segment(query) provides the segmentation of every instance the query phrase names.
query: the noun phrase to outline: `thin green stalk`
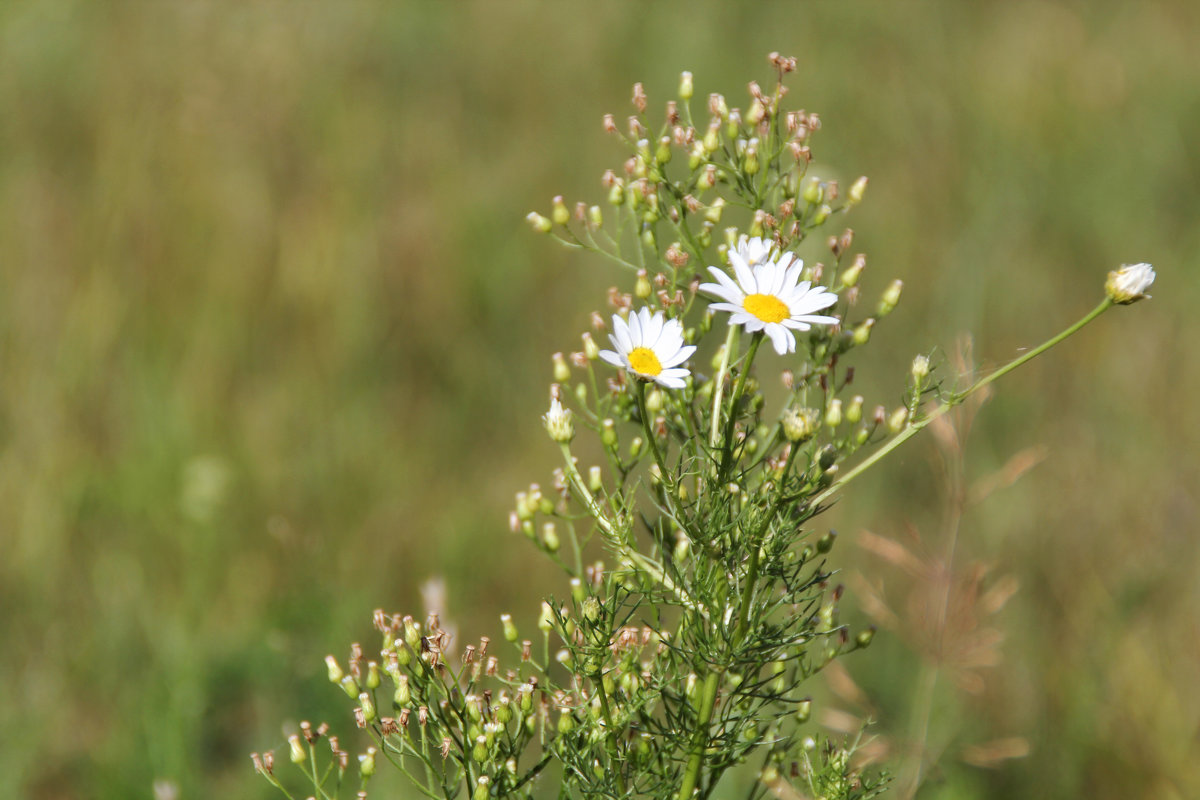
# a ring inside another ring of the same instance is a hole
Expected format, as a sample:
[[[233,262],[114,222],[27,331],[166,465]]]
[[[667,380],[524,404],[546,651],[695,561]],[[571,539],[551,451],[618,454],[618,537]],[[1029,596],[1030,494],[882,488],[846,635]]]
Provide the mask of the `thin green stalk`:
[[[717,374],[714,379],[713,394],[713,405],[711,417],[710,448],[715,450],[720,443],[720,425],[723,387],[732,356],[732,349],[735,344],[738,330],[736,326],[730,325],[727,333]]]
[[[626,795],[628,791],[624,775],[624,771],[619,762],[616,740],[617,733],[614,724],[606,691],[603,684],[603,675],[602,671],[597,674],[596,682],[598,695],[600,699],[602,712],[607,727],[606,746],[616,774],[619,790],[622,796]]]
[[[695,788],[702,768],[704,751],[707,746],[708,728],[715,705],[716,696],[720,675],[720,670],[711,670],[707,676],[703,685],[699,709],[700,713],[694,733],[689,762],[677,798],[681,800],[689,800]]]
[[[733,435],[736,422],[736,406],[742,395],[757,351],[764,338],[762,331],[753,334],[750,346],[743,360],[743,364],[733,391],[730,397],[730,410],[726,422],[724,438],[722,443],[723,451],[721,466],[718,474],[719,480],[723,482],[731,464],[734,447],[733,441]]]
[[[1107,298],[1081,319],[1057,335],[972,384],[966,389],[951,396],[921,420],[912,422],[889,442],[845,474],[842,478],[812,499],[811,505],[816,506],[838,493],[846,484],[869,469],[933,421],[940,417],[975,393],[1001,377],[1061,342],[1081,329],[1113,305],[1112,301]]]

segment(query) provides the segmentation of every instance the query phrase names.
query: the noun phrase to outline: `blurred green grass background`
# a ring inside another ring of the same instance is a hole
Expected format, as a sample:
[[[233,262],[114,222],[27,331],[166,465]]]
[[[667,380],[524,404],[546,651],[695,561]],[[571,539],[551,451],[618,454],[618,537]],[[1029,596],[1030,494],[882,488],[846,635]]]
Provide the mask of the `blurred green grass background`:
[[[1198,252],[1200,248],[1200,8],[1188,0],[1135,3],[690,3],[686,4],[90,2],[0,3],[0,715],[0,797],[147,797],[156,778],[177,783],[181,797],[272,797],[246,755],[284,743],[281,722],[328,719],[349,732],[349,712],[324,680],[322,657],[369,635],[372,608],[420,612],[420,583],[441,574],[461,630],[492,634],[502,610],[527,620],[559,578],[505,528],[512,491],[547,476],[555,461],[540,426],[552,350],[570,350],[615,274],[527,232],[521,217],[556,195],[600,201],[599,173],[624,157],[599,129],[602,112],[628,113],[629,85],[642,79],[657,109],[689,68],[700,92],[721,91],[741,105],[748,79],[768,80],[768,49],[800,57],[789,102],[822,113],[817,158],[846,176],[870,175],[869,199],[851,221],[869,258],[868,288],[904,278],[905,300],[878,333],[868,399],[892,403],[912,355],[973,332],[980,361],[995,364],[1060,329],[1096,303],[1105,271],[1122,262],[1153,261],[1160,276],[1151,302],[1111,313],[1057,351],[1015,373],[981,415],[970,444],[967,475],[980,478],[1021,448],[1045,444],[1050,455],[1035,472],[965,519],[961,557],[987,559],[1023,587],[999,618],[1007,642],[982,696],[939,700],[931,739],[945,743],[1025,736],[1033,752],[992,772],[959,765],[949,752],[924,797],[1200,797],[1200,545],[1197,538]],[[896,536],[909,524],[936,528],[940,504],[926,441],[854,488],[832,514],[850,558],[857,526]],[[846,663],[874,700],[883,732],[906,730],[916,659],[884,633],[873,650]]]

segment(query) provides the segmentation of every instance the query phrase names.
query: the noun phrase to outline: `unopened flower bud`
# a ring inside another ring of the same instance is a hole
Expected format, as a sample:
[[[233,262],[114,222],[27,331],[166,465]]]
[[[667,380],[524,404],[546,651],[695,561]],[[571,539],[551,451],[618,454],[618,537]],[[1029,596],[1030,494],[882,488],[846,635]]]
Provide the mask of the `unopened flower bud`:
[[[582,334],[583,352],[588,361],[593,361],[597,359],[599,355],[599,349],[589,331]]]
[[[402,674],[396,679],[397,686],[393,698],[393,703],[396,708],[403,708],[408,707],[411,701],[411,693],[408,676]]]
[[[616,446],[618,440],[614,420],[610,418],[605,418],[601,424],[601,442],[607,447],[611,448]]]
[[[904,407],[899,407],[888,417],[887,426],[889,432],[896,434],[902,431],[906,426],[908,419],[908,409]]]
[[[588,486],[590,491],[594,493],[598,492],[603,488],[602,471],[599,466],[593,466],[589,468],[588,477]]]
[[[927,357],[923,355],[919,355],[914,358],[911,367],[911,374],[915,382],[919,385],[929,375],[930,369],[929,361]]]
[[[844,286],[849,287],[854,287],[857,283],[866,265],[866,257],[862,254],[858,254],[854,259],[852,263],[841,275],[841,281]]]
[[[554,224],[564,226],[570,221],[570,213],[564,202],[564,198],[560,195],[553,198],[552,203],[552,211],[551,218]]]
[[[903,287],[903,282],[897,278],[888,286],[883,295],[876,311],[881,318],[890,313],[896,306],[900,299]]]
[[[560,541],[557,533],[555,524],[551,521],[543,525],[542,541],[548,553],[556,553],[560,547]]]
[[[874,626],[871,626],[859,632],[856,637],[856,643],[859,648],[864,648],[869,646],[875,634],[876,630]]]
[[[526,217],[526,219],[534,230],[540,233],[551,233],[553,226],[551,220],[542,215],[535,212],[530,212]]]
[[[347,696],[353,699],[357,698],[360,691],[358,684],[352,675],[347,674],[343,676],[340,684]]]
[[[374,689],[379,687],[381,683],[381,676],[378,664],[371,660],[368,664],[368,672],[365,680],[365,684],[368,689]]]
[[[659,165],[668,163],[672,157],[671,141],[670,137],[665,136],[659,139],[657,150],[655,152],[655,160]]]
[[[803,442],[813,438],[818,428],[819,414],[817,410],[809,408],[797,408],[793,407],[786,410],[783,415],[782,424],[784,435],[791,442]]]
[[[863,396],[857,395],[852,398],[845,411],[845,420],[852,424],[856,424],[861,420],[864,401]]]
[[[1116,270],[1109,272],[1105,285],[1106,294],[1115,304],[1129,304],[1150,296],[1144,293],[1153,283],[1156,276],[1154,271],[1149,263],[1139,263],[1132,265],[1125,265]]]
[[[488,800],[490,793],[490,780],[488,776],[484,775],[479,777],[475,791],[474,789],[472,800]]]
[[[501,620],[503,633],[507,641],[512,642],[516,642],[519,637],[519,634],[510,614],[502,614],[500,618]]]
[[[369,747],[365,753],[358,756],[360,767],[360,774],[363,779],[368,779],[374,775],[376,768],[375,756],[376,750],[374,747]]]
[[[543,417],[544,426],[553,441],[563,444],[569,443],[574,437],[574,429],[571,411],[563,407],[556,396],[552,399],[550,409]]]
[[[865,176],[860,176],[851,186],[847,194],[847,204],[853,206],[862,202],[868,183],[868,178]]]
[[[825,416],[825,424],[831,428],[836,428],[842,423],[843,419],[842,403],[841,399],[834,398],[830,402],[830,404]]]
[[[307,756],[307,752],[301,743],[301,739],[298,734],[294,734],[288,737],[290,749],[290,758],[293,763],[300,764],[306,760]]]
[[[562,352],[557,352],[552,355],[553,373],[553,377],[556,382],[563,383],[567,383],[571,377],[570,369]]]
[[[623,204],[625,200],[625,193],[624,186],[619,180],[610,187],[607,201],[614,206],[619,206]]]
[[[801,700],[797,703],[796,714],[797,722],[802,723],[807,722],[811,715],[812,705],[812,701],[809,697]]]
[[[690,100],[693,96],[694,89],[693,84],[693,77],[691,71],[683,71],[680,77],[678,95],[680,99],[686,101]]]
[[[852,333],[852,340],[855,345],[861,345],[865,344],[869,341],[872,329],[875,323],[874,318],[869,318],[857,326]]]
[[[640,299],[645,300],[651,296],[653,289],[646,270],[642,269],[637,272],[634,294]]]
[[[824,196],[824,191],[819,179],[815,177],[810,177],[805,183],[802,193],[802,197],[809,205],[815,205],[820,204]]]
[[[838,535],[836,530],[831,530],[817,541],[817,552],[824,554],[830,552]]]
[[[327,655],[325,659],[328,673],[328,678],[331,683],[339,684],[344,676],[342,669],[333,655]]]
[[[554,614],[553,609],[548,602],[543,601],[541,613],[538,622],[538,628],[547,634],[553,629],[554,623]]]
[[[377,716],[375,706],[371,694],[367,692],[363,692],[359,694],[358,699],[365,719],[369,722],[373,722]]]

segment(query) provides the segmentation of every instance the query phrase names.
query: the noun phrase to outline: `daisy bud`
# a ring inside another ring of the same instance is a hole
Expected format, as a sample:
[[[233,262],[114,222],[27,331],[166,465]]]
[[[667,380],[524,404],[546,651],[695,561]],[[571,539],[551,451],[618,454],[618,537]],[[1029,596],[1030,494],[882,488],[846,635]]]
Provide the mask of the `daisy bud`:
[[[595,493],[600,491],[603,488],[602,473],[600,466],[593,466],[589,468],[588,480],[589,490]]]
[[[902,431],[905,427],[908,420],[908,410],[904,407],[899,407],[889,417],[887,421],[887,425],[889,432],[896,434]]]
[[[552,440],[562,444],[569,443],[574,437],[574,428],[572,418],[572,412],[568,409],[564,409],[557,397],[552,399],[549,411],[543,417],[544,425]]]
[[[358,699],[365,718],[370,723],[376,719],[376,711],[371,694],[367,692],[363,692],[359,694]]]
[[[855,345],[862,345],[867,343],[870,339],[871,331],[875,323],[874,318],[869,318],[858,325],[854,330],[852,334],[852,340]]]
[[[625,193],[623,184],[618,180],[611,187],[607,198],[609,203],[614,206],[619,206],[623,204],[625,199]]]
[[[801,700],[797,703],[796,714],[796,718],[797,722],[802,723],[807,722],[811,715],[812,705],[812,701],[809,697]]]
[[[375,758],[376,749],[373,747],[369,747],[365,754],[359,755],[358,758],[360,765],[360,775],[365,780],[374,775],[376,767]]]
[[[571,377],[571,373],[562,352],[557,352],[552,355],[553,371],[553,377],[556,382],[561,383],[567,383]]]
[[[557,533],[555,524],[551,521],[543,525],[543,531],[542,540],[545,547],[548,552],[553,553],[557,552],[560,547],[560,541]]]
[[[802,194],[803,199],[810,205],[816,205],[820,203],[825,195],[819,179],[815,177],[811,177],[806,182]]]
[[[554,224],[564,226],[570,221],[570,213],[565,204],[564,199],[561,195],[553,197],[552,204],[552,213],[551,218]]]
[[[824,554],[829,553],[838,535],[837,531],[831,529],[830,531],[819,539],[817,543],[817,552]]]
[[[664,397],[662,392],[656,388],[647,393],[646,399],[646,407],[648,411],[656,414],[662,410],[664,402]]]
[[[629,448],[630,456],[636,458],[641,453],[645,443],[642,437],[638,436],[633,439]]]
[[[589,332],[582,333],[583,352],[588,361],[594,361],[599,355],[599,349],[593,338]]]
[[[1116,270],[1109,272],[1105,285],[1106,294],[1115,304],[1130,304],[1149,296],[1144,293],[1153,283],[1156,276],[1154,271],[1149,263],[1140,263],[1132,265],[1125,265]]]
[[[519,638],[519,634],[510,614],[502,614],[500,618],[501,620],[503,633],[507,641],[514,642]]]
[[[609,113],[603,115],[603,126],[605,131],[609,133],[616,133],[618,129],[616,125],[614,115]]]
[[[852,424],[856,424],[861,420],[864,401],[863,396],[857,395],[852,398],[845,411],[845,420]]]
[[[329,655],[325,657],[328,673],[328,678],[331,683],[340,684],[344,674],[334,655]]]
[[[923,355],[919,355],[914,358],[911,367],[911,374],[916,384],[921,384],[925,378],[929,375],[930,367],[928,358]]]
[[[713,203],[706,209],[703,215],[706,221],[715,225],[719,223],[722,215],[723,210],[726,205],[725,199],[720,197],[715,199]]]
[[[396,708],[405,708],[411,703],[411,693],[408,676],[401,674],[397,680],[397,687],[394,693],[393,699],[393,703]]]
[[[378,664],[371,660],[368,664],[368,673],[365,682],[366,688],[371,689],[378,688],[381,683],[381,676]]]
[[[551,220],[535,212],[530,212],[526,217],[526,219],[534,230],[541,233],[550,233],[553,227]]]
[[[340,684],[347,696],[353,699],[357,698],[359,691],[357,683],[352,675],[344,675],[340,683]]]
[[[681,100],[688,101],[693,97],[694,90],[692,73],[688,71],[681,72],[678,91],[678,95]]]
[[[304,762],[307,757],[307,753],[301,743],[300,737],[297,733],[288,737],[290,748],[290,758],[293,763],[300,764]]]
[[[888,286],[881,299],[877,309],[878,316],[883,317],[890,313],[897,305],[901,296],[903,285],[902,280],[896,279]]]
[[[792,442],[803,442],[812,438],[817,433],[819,414],[815,409],[794,407],[786,410],[783,416],[782,425],[785,437]]]
[[[864,648],[870,645],[876,631],[875,626],[871,626],[858,633],[856,637],[855,636],[857,648]]]
[[[825,424],[831,428],[836,428],[843,422],[842,400],[836,398],[831,401],[825,416]]]
[[[592,205],[588,210],[588,220],[592,227],[599,228],[603,226],[603,218],[601,208],[597,205]]]
[[[842,273],[841,280],[843,286],[848,287],[855,287],[866,265],[866,257],[862,253],[855,256],[851,265]]]
[[[710,124],[702,140],[701,141],[706,153],[714,153],[720,146],[720,120],[714,118]]]
[[[868,178],[865,176],[861,176],[855,180],[848,191],[847,198],[847,204],[851,207],[862,202],[868,183]]]
[[[720,93],[711,93],[709,99],[709,110],[712,115],[723,119],[728,116],[729,110],[725,98]]]
[[[539,629],[548,634],[553,629],[554,617],[553,609],[548,602],[543,601],[542,606],[541,613],[539,617],[538,624]]]
[[[669,137],[664,136],[659,140],[657,148],[655,152],[655,162],[660,165],[668,163],[671,159],[672,155],[671,145],[671,141]]]
[[[832,212],[832,208],[827,204],[821,204],[813,215],[812,222],[815,225],[820,225],[824,223]]]
[[[641,268],[637,273],[634,295],[640,299],[645,300],[651,296],[653,289],[646,270]]]
[[[489,789],[490,780],[488,776],[484,775],[479,777],[476,788],[473,794],[473,800],[487,800],[490,794],[490,787]]]
[[[633,92],[632,103],[639,113],[644,113],[647,106],[647,97],[642,82],[636,82],[633,87]]]
[[[601,424],[601,442],[607,447],[611,448],[616,446],[618,440],[614,420],[610,418],[605,418]]]

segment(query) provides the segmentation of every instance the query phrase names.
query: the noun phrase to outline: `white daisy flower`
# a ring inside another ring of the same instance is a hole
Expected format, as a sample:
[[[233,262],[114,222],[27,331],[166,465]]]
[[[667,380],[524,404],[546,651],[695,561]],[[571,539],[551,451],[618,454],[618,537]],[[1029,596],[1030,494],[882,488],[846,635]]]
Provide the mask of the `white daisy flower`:
[[[637,313],[630,313],[628,323],[618,315],[613,315],[613,332],[609,338],[616,351],[604,350],[599,353],[600,358],[617,367],[626,369],[637,377],[653,381],[667,388],[678,389],[684,387],[689,370],[680,366],[695,352],[696,346],[684,345],[682,324],[677,320],[667,320],[661,312],[652,312],[644,306]]]
[[[771,257],[772,244],[758,237],[747,239],[743,237],[728,254],[736,275],[736,281],[718,267],[709,266],[709,271],[719,282],[701,284],[699,290],[723,301],[711,304],[712,309],[731,312],[730,325],[741,325],[749,332],[763,331],[770,338],[777,353],[782,354],[795,351],[796,344],[793,330],[806,331],[814,324],[835,324],[840,321],[835,317],[813,313],[833,305],[838,296],[823,287],[813,287],[810,281],[799,281],[804,262],[788,251]]]
[[[1151,265],[1147,263],[1139,263],[1132,265],[1126,265],[1117,270],[1110,271],[1105,285],[1106,293],[1113,302],[1121,304],[1129,304],[1148,296],[1145,293],[1155,280],[1156,275]]]

